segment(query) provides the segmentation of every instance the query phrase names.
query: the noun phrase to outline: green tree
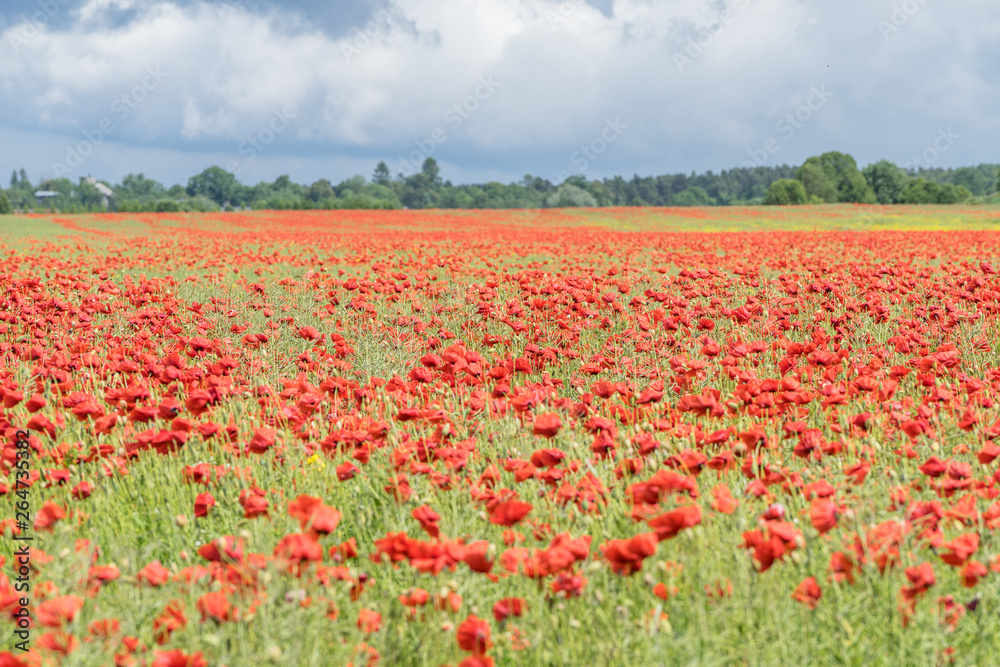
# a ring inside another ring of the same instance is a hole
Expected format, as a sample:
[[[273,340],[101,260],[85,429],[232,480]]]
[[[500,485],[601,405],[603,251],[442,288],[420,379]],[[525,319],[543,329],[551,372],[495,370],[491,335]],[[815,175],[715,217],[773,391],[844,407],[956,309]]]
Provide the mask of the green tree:
[[[325,179],[320,179],[312,184],[309,189],[306,197],[311,201],[315,203],[326,200],[332,200],[336,198],[336,194],[329,180]]]
[[[432,184],[439,187],[441,186],[440,169],[436,160],[429,156],[422,165],[421,172],[428,180]]]
[[[848,154],[832,151],[818,156],[810,157],[799,171],[797,178],[803,182],[809,195],[816,195],[828,203],[839,202],[876,203],[875,195],[858,168],[855,159]],[[815,170],[808,165],[814,165],[826,175],[826,179],[820,179]]]
[[[789,179],[780,179],[771,184],[765,195],[763,203],[766,205],[802,205],[807,203],[808,197],[805,187],[801,181]]]
[[[936,203],[939,195],[941,186],[934,182],[920,178],[916,178],[909,181],[902,196],[902,203],[915,205]]]
[[[221,206],[226,203],[237,204],[241,199],[241,191],[243,186],[237,181],[235,175],[217,166],[213,166],[207,169],[200,174],[191,178],[188,183],[186,190],[187,194],[192,198],[200,196],[207,198]]]
[[[807,194],[810,198],[815,197],[825,203],[833,203],[837,201],[837,189],[835,181],[822,167],[813,157],[796,171],[796,179],[802,183]]]
[[[177,212],[181,210],[181,207],[179,203],[173,200],[166,199],[155,202],[153,205],[155,212]]]
[[[683,190],[670,198],[670,206],[711,206],[715,204],[715,200],[709,196],[705,189],[696,185]]]
[[[438,206],[441,200],[441,192],[443,184],[440,177],[438,163],[432,158],[427,158],[422,165],[421,171],[405,179],[400,197],[402,204],[410,209],[431,208]]]
[[[364,192],[367,185],[366,179],[361,175],[356,175],[339,183],[336,189],[337,196],[343,197]]]
[[[558,187],[556,191],[549,195],[546,200],[546,206],[553,208],[582,207],[593,207],[597,206],[597,201],[592,194],[572,183],[568,180]]]
[[[387,186],[391,183],[391,177],[389,169],[384,161],[380,161],[375,169],[372,180],[375,184]]]
[[[863,170],[863,176],[873,192],[878,203],[883,205],[900,203],[902,196],[907,184],[907,176],[904,170],[887,160],[882,160],[869,165]]]
[[[104,197],[98,189],[94,185],[81,181],[81,183],[75,188],[75,193],[80,203],[85,209],[90,210],[101,208],[103,204]]]
[[[18,176],[16,170],[12,170],[12,174],[10,184],[11,189],[16,188],[18,184]]]
[[[961,167],[950,171],[950,178],[949,182],[957,186],[963,186],[975,195],[984,195],[989,192],[993,184],[993,180],[988,172],[984,171],[981,167]]]
[[[12,214],[13,209],[9,200],[6,195],[0,190],[0,214]]]
[[[951,184],[941,184],[922,178],[916,178],[909,181],[902,197],[902,203],[918,205],[933,204],[956,204],[968,200],[972,195],[971,191],[963,186],[958,186]]]
[[[166,188],[156,180],[145,177],[143,173],[136,174],[130,173],[125,176],[120,184],[112,188],[115,192],[118,199],[136,201],[142,203],[151,203],[163,199],[167,193]]]
[[[966,201],[973,196],[972,192],[967,188],[963,186],[951,184],[946,184],[941,187],[938,197],[937,203],[942,204],[958,204]]]

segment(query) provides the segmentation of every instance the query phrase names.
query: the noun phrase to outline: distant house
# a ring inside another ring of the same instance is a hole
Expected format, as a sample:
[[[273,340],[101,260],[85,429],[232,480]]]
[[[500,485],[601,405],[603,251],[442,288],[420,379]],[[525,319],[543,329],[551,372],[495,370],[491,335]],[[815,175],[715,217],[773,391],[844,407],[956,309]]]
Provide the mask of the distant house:
[[[109,202],[114,193],[111,189],[102,183],[96,181],[95,177],[86,177],[84,182],[93,186],[103,195],[103,204],[106,209],[109,205]]]
[[[45,201],[56,197],[59,193],[55,191],[45,190],[39,190],[34,193],[39,205],[40,206],[44,205]]]

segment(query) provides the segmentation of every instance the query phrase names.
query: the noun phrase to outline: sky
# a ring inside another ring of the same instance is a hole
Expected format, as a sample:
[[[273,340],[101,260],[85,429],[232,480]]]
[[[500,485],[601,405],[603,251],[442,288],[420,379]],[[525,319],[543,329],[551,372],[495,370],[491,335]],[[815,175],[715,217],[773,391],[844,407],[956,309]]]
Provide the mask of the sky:
[[[832,150],[850,153],[862,165],[885,158],[904,166],[952,167],[1000,161],[1000,13],[992,0],[562,0],[0,0],[0,170],[26,169],[30,179],[94,176],[114,183],[133,171],[172,186],[214,164],[230,170],[247,185],[287,174],[300,183],[370,175],[382,159],[394,175],[413,173],[429,155],[453,183],[517,181],[529,173],[558,183],[574,173],[590,178],[712,171],[754,165],[800,164],[809,156]]]

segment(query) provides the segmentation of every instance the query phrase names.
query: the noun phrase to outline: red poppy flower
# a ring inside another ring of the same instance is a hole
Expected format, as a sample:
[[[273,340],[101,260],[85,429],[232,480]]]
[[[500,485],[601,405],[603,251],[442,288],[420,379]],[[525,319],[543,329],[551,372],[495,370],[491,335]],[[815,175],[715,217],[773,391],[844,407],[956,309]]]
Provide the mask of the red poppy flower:
[[[381,615],[377,612],[367,609],[361,609],[358,614],[357,627],[363,632],[370,634],[378,631],[381,627]]]
[[[73,620],[84,605],[84,599],[74,595],[67,595],[48,600],[39,604],[35,610],[36,618],[39,624],[46,627],[59,628]]]
[[[554,413],[546,413],[536,417],[534,423],[533,434],[549,438],[554,437],[558,432],[562,426],[562,422],[559,416]]]
[[[169,651],[155,651],[152,667],[208,667],[209,663],[204,657],[203,653],[199,651],[191,655],[180,649],[174,649]]]
[[[939,459],[937,456],[933,456],[917,468],[925,475],[932,478],[936,478],[941,476],[947,471],[947,464]]]
[[[805,605],[810,609],[816,608],[822,596],[822,591],[815,578],[816,577],[808,577],[799,584],[792,595],[793,599]]]
[[[656,532],[641,534],[629,539],[610,540],[604,545],[600,549],[613,572],[627,576],[641,570],[643,561],[656,552],[658,539]]]
[[[51,532],[54,525],[66,516],[65,510],[51,501],[45,501],[41,509],[38,510],[34,524],[34,529],[38,531],[46,531]]]
[[[257,454],[262,454],[272,447],[275,443],[277,432],[273,429],[260,427],[254,430],[254,434],[249,444],[247,445],[248,451]]]
[[[838,510],[836,503],[826,498],[818,498],[812,501],[810,509],[810,518],[813,526],[821,535],[831,530],[836,526]]]
[[[201,518],[207,516],[210,510],[216,503],[214,498],[211,493],[203,492],[196,497],[194,505],[194,513],[196,518]]]
[[[542,468],[550,468],[558,465],[566,457],[565,453],[558,449],[549,448],[536,451],[532,455],[530,460],[533,465]]]
[[[350,462],[345,462],[336,467],[336,472],[338,480],[342,482],[352,479],[360,470]]]
[[[490,512],[490,522],[494,524],[509,527],[515,525],[525,518],[534,508],[531,504],[516,500],[513,500],[505,502],[499,503],[494,506]]]
[[[311,534],[295,533],[284,537],[279,541],[274,550],[274,557],[288,566],[291,571],[298,572],[304,564],[311,562],[318,562],[322,560],[322,547]]]
[[[171,601],[164,610],[153,622],[153,626],[154,636],[158,644],[166,643],[173,632],[187,626],[187,618],[184,612],[183,602],[177,601]]]
[[[971,556],[978,549],[980,539],[978,533],[965,533],[946,543],[940,547],[951,551],[951,553],[942,554],[941,559],[947,564],[958,567],[964,565]]]
[[[306,326],[299,329],[297,333],[302,338],[310,341],[319,339],[321,337],[321,333],[314,327],[310,326]]]
[[[981,580],[987,576],[988,572],[986,566],[978,561],[970,560],[963,565],[961,572],[963,586],[969,588],[975,587]]]
[[[163,585],[169,580],[170,574],[169,570],[162,565],[158,559],[142,568],[136,575],[136,579],[138,583],[148,585],[152,587],[158,587]]]
[[[527,607],[525,600],[522,598],[505,598],[495,603],[493,610],[493,615],[497,622],[502,622],[512,616],[519,617],[523,614]]]
[[[459,663],[458,667],[494,667],[494,660],[488,656],[480,655],[473,655],[465,658]]]
[[[61,631],[47,632],[36,639],[35,645],[39,648],[66,656],[75,651],[79,645],[79,640],[71,634]]]
[[[405,594],[399,596],[398,599],[404,606],[413,607],[425,606],[428,602],[430,598],[429,592],[421,588],[411,589],[411,590]]]
[[[215,621],[219,622],[234,621],[237,616],[235,608],[233,607],[225,590],[207,593],[200,597],[197,602],[196,607],[201,614],[203,622],[210,618]]]
[[[712,489],[713,498],[712,508],[724,514],[732,514],[739,505],[738,501],[733,497],[728,487],[720,484]]]
[[[198,550],[198,554],[210,562],[217,562],[221,563],[232,562],[242,562],[244,557],[244,539],[232,536],[225,536],[214,540],[202,546]]]
[[[492,646],[490,639],[490,627],[488,622],[473,615],[469,615],[458,627],[456,631],[456,637],[458,644],[463,650],[479,655],[484,654],[488,648]]]
[[[30,667],[29,663],[16,656],[8,651],[0,652],[0,667]]]
[[[423,530],[432,538],[437,538],[440,533],[438,523],[441,517],[432,509],[428,505],[424,505],[413,510],[411,516],[419,522]]]
[[[288,510],[290,516],[298,519],[302,530],[308,528],[316,533],[326,535],[335,531],[342,514],[334,508],[324,505],[320,499],[301,494],[296,500],[289,503]]]
[[[80,481],[71,491],[72,498],[79,500],[87,498],[93,493],[94,486],[88,482],[84,481]]]
[[[257,487],[252,489],[245,489],[239,493],[239,501],[244,509],[244,518],[267,517],[269,503],[263,491]]]
[[[702,512],[700,506],[690,505],[673,510],[650,520],[649,525],[654,531],[659,541],[673,538],[682,530],[700,524],[702,517]]]

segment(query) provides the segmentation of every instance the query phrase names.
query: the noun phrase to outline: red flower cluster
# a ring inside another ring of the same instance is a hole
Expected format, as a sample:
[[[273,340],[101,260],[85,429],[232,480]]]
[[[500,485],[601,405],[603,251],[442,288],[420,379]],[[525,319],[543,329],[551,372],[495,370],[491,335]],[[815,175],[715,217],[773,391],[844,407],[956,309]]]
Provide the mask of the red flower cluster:
[[[375,665],[389,622],[442,625],[464,653],[462,665],[488,665],[532,643],[513,623],[573,603],[601,604],[605,595],[639,591],[651,611],[695,584],[680,573],[691,546],[725,573],[744,567],[784,583],[780,603],[815,609],[875,578],[895,578],[902,621],[909,624],[931,587],[951,587],[937,602],[943,624],[959,628],[967,607],[953,597],[990,579],[1000,520],[1000,381],[995,323],[1000,307],[996,233],[748,233],[612,232],[560,211],[543,212],[528,226],[499,213],[468,215],[403,211],[202,216],[132,216],[147,232],[141,245],[104,226],[122,221],[114,216],[61,221],[72,239],[0,252],[0,466],[7,477],[0,494],[14,503],[15,431],[28,428],[37,469],[26,480],[37,503],[31,526],[37,536],[31,620],[37,639],[27,659],[0,652],[0,664],[35,664],[76,651],[83,641],[106,647],[109,665],[216,665],[213,651],[190,652],[183,637],[250,624],[262,611],[318,609],[345,636],[344,662]],[[113,545],[80,542],[70,575],[49,575],[44,549],[67,533],[92,538],[97,506],[136,504],[121,482],[131,477],[130,490],[173,484],[184,505],[147,530],[173,530],[183,549],[138,563],[103,556]],[[128,585],[158,589],[145,644],[122,631],[135,619],[103,617]],[[721,606],[738,578],[715,575],[696,585]],[[0,576],[0,612],[10,620],[20,605],[13,583]],[[587,581],[593,570],[618,581],[610,593]],[[488,602],[463,612],[463,585]],[[653,225],[651,212],[628,212],[636,225]],[[4,532],[24,529],[5,519]]]

